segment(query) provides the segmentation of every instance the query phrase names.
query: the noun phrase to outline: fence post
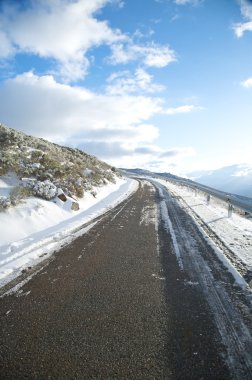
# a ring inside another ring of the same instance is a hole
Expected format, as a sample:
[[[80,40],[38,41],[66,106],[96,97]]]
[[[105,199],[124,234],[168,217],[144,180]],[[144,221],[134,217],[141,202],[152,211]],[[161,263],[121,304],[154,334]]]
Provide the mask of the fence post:
[[[228,203],[228,218],[232,217],[232,215],[233,207],[231,203]]]
[[[208,193],[206,199],[207,205],[209,205],[210,201],[210,195]]]

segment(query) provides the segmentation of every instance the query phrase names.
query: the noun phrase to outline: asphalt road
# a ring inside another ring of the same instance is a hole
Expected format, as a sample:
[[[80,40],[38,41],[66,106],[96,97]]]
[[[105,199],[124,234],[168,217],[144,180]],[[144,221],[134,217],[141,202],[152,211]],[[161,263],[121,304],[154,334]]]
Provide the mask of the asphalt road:
[[[88,232],[54,255],[52,259],[45,263],[45,267],[17,292],[1,298],[0,374],[2,379],[178,379],[182,380],[191,379],[251,379],[251,345],[250,332],[251,321],[246,298],[233,284],[232,279],[215,257],[211,248],[202,237],[189,216],[177,203],[175,199],[163,190],[157,190],[143,180],[137,192],[126,201],[108,213]]]

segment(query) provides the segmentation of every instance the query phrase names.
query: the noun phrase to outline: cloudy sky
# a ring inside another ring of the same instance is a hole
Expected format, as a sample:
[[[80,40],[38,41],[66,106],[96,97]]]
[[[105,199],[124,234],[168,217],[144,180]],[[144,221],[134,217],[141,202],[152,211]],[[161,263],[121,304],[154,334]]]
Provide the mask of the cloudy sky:
[[[0,0],[0,122],[8,126],[61,144],[80,148],[116,166],[125,167],[141,167],[152,170],[185,174],[194,170],[218,168],[229,164],[252,163],[252,1],[246,0],[22,0]]]

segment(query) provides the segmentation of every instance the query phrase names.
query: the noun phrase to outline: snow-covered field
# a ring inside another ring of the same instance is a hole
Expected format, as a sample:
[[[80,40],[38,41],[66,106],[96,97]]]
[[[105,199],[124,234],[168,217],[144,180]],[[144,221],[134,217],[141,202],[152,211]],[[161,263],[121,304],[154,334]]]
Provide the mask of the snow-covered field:
[[[0,213],[0,287],[20,274],[23,269],[35,265],[63,245],[70,242],[74,238],[85,231],[85,229],[80,229],[83,224],[90,222],[95,218],[124,200],[137,188],[139,182],[127,178],[117,179],[116,184],[111,184],[95,189],[97,193],[96,197],[87,193],[83,199],[77,199],[80,206],[79,211],[71,211],[71,201],[63,202],[58,199],[54,202],[32,197],[27,199],[17,206],[9,208]],[[12,188],[16,186],[17,179],[10,175],[9,178],[4,178],[0,179],[0,195],[8,196]]]
[[[164,180],[157,180],[157,181],[182,198],[189,207],[188,210],[192,209],[220,238],[233,253],[237,261],[241,261],[246,267],[248,271],[252,271],[252,221],[234,212],[233,212],[231,217],[228,216],[227,204],[213,197],[210,198],[209,204],[207,204],[206,195],[198,191],[197,193],[184,186],[179,186]]]

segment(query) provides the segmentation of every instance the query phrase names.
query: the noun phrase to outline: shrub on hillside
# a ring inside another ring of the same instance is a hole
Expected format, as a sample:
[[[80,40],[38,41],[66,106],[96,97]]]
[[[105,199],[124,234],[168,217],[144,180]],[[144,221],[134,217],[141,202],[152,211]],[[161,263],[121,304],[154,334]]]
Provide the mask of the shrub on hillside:
[[[8,171],[7,167],[0,166],[0,176],[1,176],[5,175]]]
[[[26,187],[22,187],[16,186],[18,187],[14,187],[10,193],[9,200],[10,198],[11,205],[15,206],[15,205],[19,204],[22,200],[32,195],[32,190]]]
[[[83,197],[83,192],[90,191],[95,187],[103,186],[108,182],[115,182],[115,178],[118,174],[117,169],[78,149],[67,147],[62,147],[56,144],[51,143],[45,140],[26,135],[21,132],[15,131],[0,124],[0,176],[5,174],[10,170],[16,173],[18,177],[30,179],[30,184],[25,185],[32,189],[34,195],[39,196],[45,199],[52,199],[56,192],[55,188],[62,188],[66,195],[72,196]],[[17,194],[13,195],[13,202],[18,201],[24,195],[20,194],[18,189]],[[7,201],[1,201],[5,205]]]
[[[47,180],[43,182],[39,181],[36,182],[33,188],[33,194],[47,200],[51,200],[53,198],[57,195],[57,188],[51,181]]]
[[[84,196],[84,191],[83,187],[75,187],[75,192],[77,197],[79,198],[83,198]]]
[[[11,202],[9,198],[5,196],[0,196],[0,211],[2,211],[6,209],[11,206]]]

